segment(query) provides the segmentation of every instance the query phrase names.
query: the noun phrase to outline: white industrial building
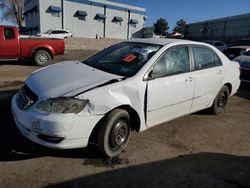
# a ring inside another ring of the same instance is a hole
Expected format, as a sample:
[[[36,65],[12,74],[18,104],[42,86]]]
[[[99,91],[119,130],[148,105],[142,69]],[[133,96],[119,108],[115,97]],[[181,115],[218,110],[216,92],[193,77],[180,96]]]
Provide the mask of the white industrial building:
[[[75,37],[95,38],[98,37],[116,38],[127,39],[134,37],[142,37],[144,24],[146,17],[144,8],[137,7],[123,4],[106,0],[25,0],[24,12],[26,28],[33,33],[44,32],[50,29],[67,29],[71,31]]]

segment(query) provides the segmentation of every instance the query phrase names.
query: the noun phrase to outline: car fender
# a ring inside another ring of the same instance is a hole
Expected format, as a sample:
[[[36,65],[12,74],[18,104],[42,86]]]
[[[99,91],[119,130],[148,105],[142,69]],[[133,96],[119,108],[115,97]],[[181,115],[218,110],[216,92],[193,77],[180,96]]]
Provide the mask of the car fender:
[[[105,115],[111,111],[116,108],[118,108],[121,106],[128,106],[134,110],[138,115],[141,123],[140,130],[141,131],[146,129],[145,111],[145,99],[146,83],[142,82],[141,83],[135,84],[125,84],[125,82],[122,86],[120,83],[112,84],[105,87],[92,90],[86,93],[81,94],[76,97],[76,98],[83,99],[88,102],[87,103],[84,112],[88,115]],[[113,85],[113,87],[110,86]]]
[[[43,44],[45,45],[39,45],[41,44],[37,45],[36,45],[31,48],[31,51],[30,56],[32,56],[37,50],[42,49],[48,50],[52,55],[53,56],[55,56],[55,52],[53,48],[49,45]]]

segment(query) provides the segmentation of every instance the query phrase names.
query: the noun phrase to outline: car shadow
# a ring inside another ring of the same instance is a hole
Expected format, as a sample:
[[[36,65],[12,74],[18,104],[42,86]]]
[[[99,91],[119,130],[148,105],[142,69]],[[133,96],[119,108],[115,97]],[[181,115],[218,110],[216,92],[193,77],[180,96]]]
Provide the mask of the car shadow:
[[[250,100],[250,83],[241,83],[240,87],[236,94],[236,96],[237,96],[244,99]],[[193,113],[195,115],[211,115],[211,111],[210,113],[208,109],[204,109],[206,110],[203,110]]]
[[[239,97],[249,100],[250,100],[250,83],[245,82],[241,82],[240,88],[237,93],[236,95]]]
[[[0,161],[16,161],[29,159],[47,156],[52,156],[70,158],[100,158],[100,154],[97,149],[93,146],[89,146],[88,148],[83,149],[61,150],[57,150],[43,147],[32,142],[25,138],[19,131],[16,127],[12,116],[11,109],[11,100],[13,96],[18,90],[7,90],[5,91],[0,91],[0,138]]]
[[[30,60],[18,60],[14,61],[15,60],[11,61],[1,61],[0,63],[0,67],[3,65],[15,65],[30,66],[36,66],[35,63]]]
[[[96,147],[92,146],[83,149],[63,150],[58,150],[46,148],[36,144],[30,141],[23,136],[16,127],[12,116],[11,109],[11,100],[13,96],[18,90],[6,90],[4,91],[0,91],[0,149],[1,147],[0,154],[0,161],[13,161],[24,160],[41,157],[48,156],[52,156],[70,158],[78,158],[93,159],[100,158],[100,154]],[[245,98],[249,100],[250,98],[248,85],[242,85],[237,95],[241,97]],[[206,111],[201,111],[194,114],[198,115],[206,115],[209,113]]]
[[[78,178],[52,185],[46,186],[51,188],[62,187],[140,187],[190,187],[234,187],[245,188],[250,187],[250,157],[246,157],[214,153],[200,153],[188,155],[180,156],[174,158],[140,165],[132,166],[131,165],[117,170],[108,171],[88,176]]]

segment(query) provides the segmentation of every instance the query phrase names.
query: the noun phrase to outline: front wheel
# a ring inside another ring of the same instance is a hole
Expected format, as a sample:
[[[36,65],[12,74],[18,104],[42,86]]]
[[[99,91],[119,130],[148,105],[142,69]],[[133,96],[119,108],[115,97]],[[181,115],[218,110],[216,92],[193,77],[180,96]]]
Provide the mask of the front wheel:
[[[127,146],[130,136],[131,131],[130,124],[130,118],[128,112],[124,110],[120,109],[116,109],[112,111],[105,117],[105,118],[99,130],[98,141],[98,143],[100,150],[105,156],[112,157],[119,155],[125,148]]]
[[[34,58],[34,62],[39,66],[45,66],[51,63],[52,62],[52,58],[51,56],[47,51],[43,50],[39,50],[35,53]]]
[[[227,86],[223,86],[222,88],[217,95],[213,103],[213,105],[210,109],[211,113],[214,114],[218,114],[224,111],[226,106],[228,102],[229,96],[229,90]]]

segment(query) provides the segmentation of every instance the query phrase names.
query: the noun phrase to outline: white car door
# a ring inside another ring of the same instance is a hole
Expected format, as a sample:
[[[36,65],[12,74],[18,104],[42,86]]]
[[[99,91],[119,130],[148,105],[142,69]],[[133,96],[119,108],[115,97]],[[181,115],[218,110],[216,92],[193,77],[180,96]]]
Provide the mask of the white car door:
[[[147,100],[146,104],[147,114],[146,120],[149,127],[162,123],[182,115],[190,113],[193,97],[195,82],[191,76],[190,69],[190,64],[189,51],[187,46],[180,46],[176,47],[173,47],[169,49],[158,59],[156,63],[153,67],[152,76],[151,74],[152,80],[148,80],[147,87]]]
[[[194,63],[194,71],[193,71],[191,76],[195,79],[195,84],[194,98],[191,111],[192,112],[207,108],[213,101],[219,90],[221,89],[224,76],[224,69],[221,61],[214,51],[207,47],[203,46],[192,46],[192,51]]]

